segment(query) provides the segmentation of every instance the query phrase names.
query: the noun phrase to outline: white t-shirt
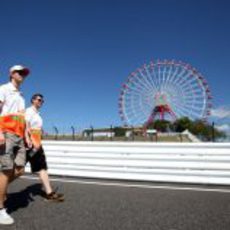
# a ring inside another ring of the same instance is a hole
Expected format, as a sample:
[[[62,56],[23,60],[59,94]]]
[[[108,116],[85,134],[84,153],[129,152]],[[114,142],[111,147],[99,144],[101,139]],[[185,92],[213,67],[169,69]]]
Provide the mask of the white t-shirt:
[[[25,118],[26,122],[28,122],[30,128],[33,129],[39,129],[41,130],[43,125],[43,121],[38,110],[34,107],[32,106],[28,108],[27,107],[25,114]]]
[[[21,92],[10,82],[6,84],[0,86],[0,101],[3,103],[2,110],[0,110],[0,116],[3,116],[11,114],[24,113],[25,111],[25,101],[23,97]]]

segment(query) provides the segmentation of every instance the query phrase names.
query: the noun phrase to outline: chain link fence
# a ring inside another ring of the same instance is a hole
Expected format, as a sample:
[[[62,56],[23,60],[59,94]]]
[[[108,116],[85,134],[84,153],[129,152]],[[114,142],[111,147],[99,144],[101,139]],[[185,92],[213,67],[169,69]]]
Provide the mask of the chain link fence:
[[[81,130],[78,129],[73,126],[70,127],[64,131],[56,126],[52,127],[52,129],[49,129],[49,132],[43,131],[43,140],[52,140],[75,141],[124,141],[147,142],[192,142],[192,141],[188,134],[184,133],[169,132],[165,133],[157,132],[156,130],[152,130],[144,134],[142,128],[130,127],[120,128],[122,127],[115,127],[111,126],[107,128],[101,129],[94,128],[94,126],[90,126],[89,128]]]

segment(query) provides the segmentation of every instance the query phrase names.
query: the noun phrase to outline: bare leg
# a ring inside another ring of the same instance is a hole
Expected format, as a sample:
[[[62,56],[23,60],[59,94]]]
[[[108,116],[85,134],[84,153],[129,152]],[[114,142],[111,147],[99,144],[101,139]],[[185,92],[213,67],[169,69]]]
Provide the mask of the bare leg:
[[[38,172],[39,176],[40,179],[45,189],[46,193],[46,194],[50,194],[52,191],[51,185],[50,183],[48,174],[46,170],[42,169],[42,170]]]
[[[4,208],[4,203],[6,195],[8,185],[11,177],[12,177],[13,171],[14,170],[6,170],[0,173],[0,208]]]
[[[12,173],[9,179],[9,183],[13,182],[13,181],[19,177],[24,174],[24,167],[20,166],[15,166],[14,173],[13,175]]]

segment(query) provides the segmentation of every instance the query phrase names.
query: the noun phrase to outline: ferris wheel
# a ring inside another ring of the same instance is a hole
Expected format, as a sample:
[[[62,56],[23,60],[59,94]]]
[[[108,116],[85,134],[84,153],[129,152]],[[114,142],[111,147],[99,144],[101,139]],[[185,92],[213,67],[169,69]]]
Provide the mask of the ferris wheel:
[[[144,65],[133,72],[129,75],[126,81],[122,86],[119,99],[119,113],[121,118],[125,125],[141,125],[150,123],[157,119],[175,120],[181,117],[188,117],[193,120],[199,119],[206,120],[210,113],[212,106],[211,100],[213,99],[207,82],[201,74],[194,68],[190,65],[179,61],[175,61],[163,60],[165,61],[156,60]]]

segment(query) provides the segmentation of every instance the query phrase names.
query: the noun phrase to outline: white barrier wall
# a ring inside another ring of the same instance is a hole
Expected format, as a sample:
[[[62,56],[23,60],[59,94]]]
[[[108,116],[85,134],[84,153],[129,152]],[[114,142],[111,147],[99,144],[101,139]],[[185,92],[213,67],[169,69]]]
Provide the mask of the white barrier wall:
[[[144,181],[176,182],[187,183],[218,184],[225,184],[230,185],[230,143],[146,143],[142,142],[138,143],[128,142],[84,142],[50,141],[44,141],[43,144],[46,154],[49,168],[49,174],[54,175],[78,177],[114,179]],[[28,166],[26,171],[29,171]]]

